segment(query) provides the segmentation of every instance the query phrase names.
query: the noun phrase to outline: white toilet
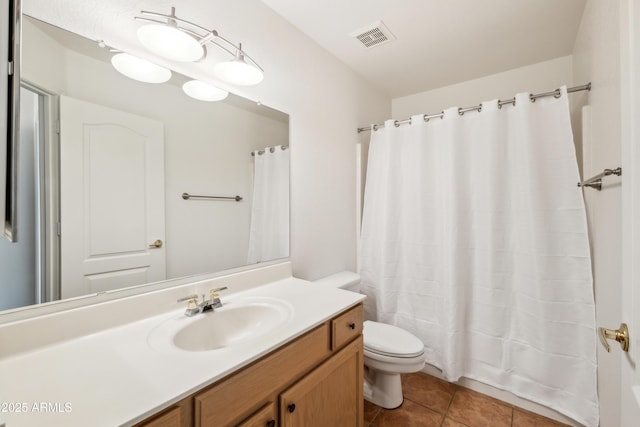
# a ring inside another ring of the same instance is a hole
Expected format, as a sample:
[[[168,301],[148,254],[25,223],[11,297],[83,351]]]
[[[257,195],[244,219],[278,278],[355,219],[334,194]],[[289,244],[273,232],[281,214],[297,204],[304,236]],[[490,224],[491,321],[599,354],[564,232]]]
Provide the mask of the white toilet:
[[[418,372],[424,367],[425,363],[424,347],[422,342],[411,333],[395,326],[367,320],[364,324],[363,334],[364,340],[364,356],[365,374],[364,395],[365,399],[383,408],[392,409],[402,405],[403,399],[400,374]],[[360,292],[360,276],[352,272],[341,272],[316,281],[315,283],[356,292]]]

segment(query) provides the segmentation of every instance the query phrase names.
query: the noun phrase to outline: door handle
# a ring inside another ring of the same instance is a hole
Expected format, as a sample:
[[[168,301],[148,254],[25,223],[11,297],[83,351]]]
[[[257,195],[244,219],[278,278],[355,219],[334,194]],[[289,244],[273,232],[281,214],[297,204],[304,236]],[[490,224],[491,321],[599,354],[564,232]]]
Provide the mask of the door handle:
[[[610,347],[606,339],[613,339],[618,342],[619,342],[623,351],[628,352],[629,348],[629,336],[628,327],[626,323],[621,323],[619,329],[613,330],[601,327],[599,327],[599,336],[601,341],[607,352],[610,352]]]
[[[163,245],[163,241],[159,239],[158,239],[149,245],[149,248],[161,248]]]

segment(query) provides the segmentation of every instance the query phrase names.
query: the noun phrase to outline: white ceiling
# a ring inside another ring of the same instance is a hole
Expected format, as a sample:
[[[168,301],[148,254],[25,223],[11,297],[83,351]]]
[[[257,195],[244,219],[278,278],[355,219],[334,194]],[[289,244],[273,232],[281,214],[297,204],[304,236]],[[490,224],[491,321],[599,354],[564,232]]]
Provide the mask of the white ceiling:
[[[267,5],[384,93],[393,98],[420,92],[571,54],[586,0],[329,0],[315,1],[293,0],[261,0]],[[383,22],[398,40],[368,49],[349,34],[379,20]]]

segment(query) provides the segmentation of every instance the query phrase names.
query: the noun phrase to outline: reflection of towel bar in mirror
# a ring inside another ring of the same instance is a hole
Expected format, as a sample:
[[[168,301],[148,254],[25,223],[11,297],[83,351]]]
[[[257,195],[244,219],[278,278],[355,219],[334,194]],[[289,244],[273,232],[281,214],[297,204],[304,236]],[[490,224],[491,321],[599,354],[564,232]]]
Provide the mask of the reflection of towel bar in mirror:
[[[578,187],[589,187],[594,188],[599,191],[602,189],[602,178],[606,176],[612,175],[621,176],[622,171],[620,166],[619,168],[613,169],[606,169],[601,173],[577,184]]]
[[[192,198],[203,199],[227,200],[234,200],[238,202],[244,199],[240,196],[236,195],[237,196],[215,196],[195,195],[191,195],[185,192],[186,193],[182,193],[182,197],[184,200],[188,200]]]

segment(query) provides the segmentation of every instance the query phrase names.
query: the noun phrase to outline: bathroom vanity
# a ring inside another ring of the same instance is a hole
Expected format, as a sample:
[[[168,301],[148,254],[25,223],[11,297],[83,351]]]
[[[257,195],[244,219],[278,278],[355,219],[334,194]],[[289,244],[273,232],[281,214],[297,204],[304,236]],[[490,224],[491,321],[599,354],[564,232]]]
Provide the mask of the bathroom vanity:
[[[0,325],[0,401],[12,405],[0,415],[0,425],[14,426],[181,426],[361,426],[363,422],[363,397],[362,294],[320,286],[292,277],[290,262],[273,265],[132,297],[50,314]],[[201,295],[221,286],[229,287],[220,296],[224,305],[213,312],[185,316],[186,303],[177,303],[176,299],[193,294]],[[216,329],[218,337],[200,339],[199,333]],[[238,312],[246,322],[236,321]]]
[[[362,389],[363,362],[362,329],[363,310],[361,304],[342,313],[288,344],[274,351],[252,364],[178,402],[156,416],[142,422],[136,426],[152,427],[223,426],[229,425],[263,427],[286,426],[361,426],[363,406]]]

